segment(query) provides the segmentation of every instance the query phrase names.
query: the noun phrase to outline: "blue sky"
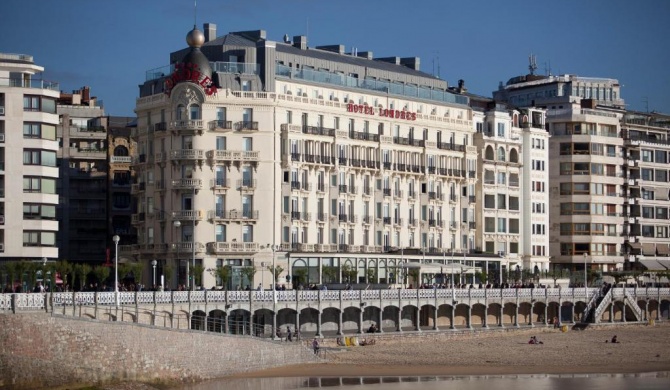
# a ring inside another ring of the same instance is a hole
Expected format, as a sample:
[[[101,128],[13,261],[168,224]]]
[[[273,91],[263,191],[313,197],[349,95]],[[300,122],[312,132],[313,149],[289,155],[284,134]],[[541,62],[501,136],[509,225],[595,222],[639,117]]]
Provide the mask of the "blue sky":
[[[538,72],[543,74],[550,63],[552,74],[564,73],[620,79],[623,96],[630,109],[670,112],[670,0],[629,1],[625,0],[566,0],[547,2],[536,0],[465,1],[447,0],[197,0],[197,24],[200,29],[204,22],[216,23],[218,36],[233,31],[265,29],[270,40],[280,41],[284,35],[308,35],[308,46],[344,44],[349,52],[353,46],[360,51],[373,51],[376,57],[421,57],[421,71],[438,74],[452,85],[463,78],[470,92],[490,96],[499,82],[528,72],[528,54],[537,55]],[[169,53],[186,46],[184,37],[194,24],[193,0],[2,0],[0,19],[0,52],[29,54],[46,69],[44,78],[61,83],[61,89],[68,92],[85,85],[91,86],[93,95],[103,99],[107,115],[132,115],[139,84],[143,82],[146,70],[169,64]]]

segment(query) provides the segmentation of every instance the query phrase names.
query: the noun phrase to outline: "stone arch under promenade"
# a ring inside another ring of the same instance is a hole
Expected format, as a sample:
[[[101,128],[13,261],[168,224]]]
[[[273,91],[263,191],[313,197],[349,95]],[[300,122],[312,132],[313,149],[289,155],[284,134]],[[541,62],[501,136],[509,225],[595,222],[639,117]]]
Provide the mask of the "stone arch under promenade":
[[[584,301],[580,300],[576,300],[572,308],[573,312],[573,318],[574,322],[580,322],[582,321],[582,317],[587,304]]]
[[[219,309],[209,311],[207,315],[207,332],[227,333],[227,328],[226,324],[227,316],[224,311]]]
[[[548,303],[547,312],[548,319],[549,323],[553,324],[554,318],[555,320],[560,322],[560,307],[558,302],[554,301]]]
[[[547,304],[543,302],[536,301],[533,305],[532,310],[532,314],[533,322],[537,323],[541,323],[544,324],[546,320],[548,320],[546,317],[546,312]]]
[[[534,319],[533,320],[532,306],[530,302],[520,302],[518,309],[518,325],[528,325],[532,323]]]
[[[482,326],[486,323],[486,319],[487,315],[486,305],[481,303],[477,303],[472,305],[471,312],[470,326]]]
[[[650,309],[649,318],[653,318],[670,319],[670,300],[662,299],[659,305],[658,301],[653,300],[656,303],[655,308],[655,312],[654,310],[653,315],[652,317],[651,307]],[[656,312],[660,310],[660,314]],[[651,300],[650,303],[651,305]]]
[[[318,326],[318,317],[319,312],[318,309],[314,308],[307,307],[300,310],[300,314],[299,319],[300,323],[299,325],[301,334],[306,332],[310,333],[317,332]]]
[[[277,311],[277,326],[280,330],[283,338],[285,338],[290,327],[291,332],[295,332],[296,328],[297,320],[297,311],[292,308],[283,308]]]
[[[501,326],[501,308],[502,306],[498,303],[490,303],[487,308],[487,326],[491,327],[496,326]]]
[[[339,329],[339,320],[340,312],[339,308],[333,307],[327,307],[322,310],[321,319],[321,329],[322,335],[325,331],[329,334],[336,334],[341,333],[342,329]]]
[[[251,327],[251,321],[252,315],[248,310],[242,309],[235,309],[228,312],[228,325],[229,333],[233,334],[242,335],[250,335],[252,330]]]
[[[196,310],[192,312],[191,320],[190,329],[195,330],[206,330],[205,326],[206,316],[207,315],[204,311],[200,310]]]
[[[518,318],[516,313],[517,309],[516,304],[511,302],[506,302],[503,307],[503,315],[502,319],[503,325],[512,326],[517,324]]]
[[[268,308],[258,309],[259,310],[254,311],[252,318],[253,330],[255,336],[273,336],[273,322],[274,312]]]
[[[575,307],[574,303],[570,301],[563,301],[561,307],[561,322],[571,323],[575,321],[574,307]]]
[[[366,332],[369,328],[373,324],[378,327],[380,326],[380,315],[382,311],[379,307],[375,306],[366,306],[362,309],[363,311],[363,315],[362,332]]]
[[[453,306],[448,304],[438,305],[438,328],[442,329],[443,328],[450,328],[453,326],[452,321],[452,314]]]
[[[343,308],[342,318],[343,332],[357,333],[359,330],[360,322],[360,318],[361,308],[356,306],[348,306]]]
[[[382,313],[382,323],[379,329],[392,329],[397,330],[399,325],[398,320],[399,310],[398,306],[389,305],[384,307]]]
[[[436,309],[434,305],[429,304],[425,304],[421,306],[419,321],[419,326],[423,329],[434,329],[436,325],[435,319]]]
[[[456,305],[455,308],[454,323],[456,327],[468,327],[468,320],[469,306],[465,304],[461,303]]]
[[[406,330],[416,330],[416,314],[418,309],[417,306],[411,305],[406,305],[402,307],[401,318],[401,329]]]

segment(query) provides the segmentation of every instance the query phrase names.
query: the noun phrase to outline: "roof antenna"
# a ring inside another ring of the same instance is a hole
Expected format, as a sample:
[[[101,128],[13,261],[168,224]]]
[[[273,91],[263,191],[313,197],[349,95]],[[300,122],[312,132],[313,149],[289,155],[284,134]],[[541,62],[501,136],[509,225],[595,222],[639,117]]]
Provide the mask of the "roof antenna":
[[[194,0],[194,29],[197,25],[197,0]]]
[[[529,57],[529,67],[530,75],[534,75],[535,70],[537,69],[536,56],[532,54]]]

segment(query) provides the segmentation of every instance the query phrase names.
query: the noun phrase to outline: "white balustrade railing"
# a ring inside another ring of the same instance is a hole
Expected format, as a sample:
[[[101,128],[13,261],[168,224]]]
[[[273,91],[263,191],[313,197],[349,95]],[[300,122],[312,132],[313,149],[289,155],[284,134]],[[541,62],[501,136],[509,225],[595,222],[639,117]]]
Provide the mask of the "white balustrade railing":
[[[296,302],[309,302],[366,301],[372,306],[376,300],[410,301],[418,299],[448,299],[454,298],[465,304],[470,299],[484,300],[517,299],[525,301],[550,299],[577,300],[585,300],[585,294],[588,290],[589,304],[593,307],[600,294],[600,290],[596,288],[568,288],[564,289],[554,288],[544,289],[540,288],[530,289],[453,289],[394,289],[372,290],[333,290],[245,291],[176,291],[154,292],[150,291],[118,293],[119,304],[126,305],[167,304],[180,303],[236,303]],[[116,292],[62,292],[53,294],[43,293],[0,294],[0,310],[23,310],[42,309],[51,304],[55,306],[90,305],[116,305]],[[605,306],[614,299],[628,298],[633,304],[636,299],[666,297],[670,296],[670,288],[648,288],[612,288],[605,298],[596,309],[596,315],[601,314]]]

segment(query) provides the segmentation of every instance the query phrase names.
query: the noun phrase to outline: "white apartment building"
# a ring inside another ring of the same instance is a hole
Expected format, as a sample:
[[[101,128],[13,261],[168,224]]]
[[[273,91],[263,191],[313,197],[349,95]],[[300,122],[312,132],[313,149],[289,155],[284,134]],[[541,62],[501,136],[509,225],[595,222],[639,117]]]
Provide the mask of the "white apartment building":
[[[44,68],[35,64],[31,55],[0,53],[0,260],[27,260],[57,259],[56,233],[58,229],[56,218],[56,207],[58,200],[56,185],[58,174],[56,155],[58,148],[56,133],[58,118],[56,111],[56,100],[59,95],[59,84],[45,81],[40,78]]]
[[[304,35],[282,42],[267,41],[265,31],[238,32],[216,38],[215,26],[206,23],[204,35],[195,29],[186,37],[190,47],[172,54],[170,67],[149,71],[136,106],[138,121],[136,135],[138,153],[133,165],[138,182],[132,186],[139,207],[132,219],[138,230],[138,245],[120,245],[122,260],[157,261],[170,286],[187,283],[186,275],[194,264],[208,270],[225,264],[234,267],[230,288],[262,285],[268,289],[273,280],[267,266],[275,264],[283,268],[276,282],[300,284],[341,283],[402,283],[400,266],[407,261],[422,263],[421,277],[408,283],[442,283],[454,262],[464,281],[475,282],[474,272],[481,270],[497,275],[504,259],[478,245],[474,197],[478,183],[478,150],[474,143],[474,128],[468,97],[451,92],[446,82],[419,70],[419,58],[374,58],[372,52],[345,53],[342,45],[308,48]],[[203,284],[208,287],[221,282],[205,270]],[[250,266],[258,271],[253,275],[245,274]]]
[[[519,271],[526,270],[536,273],[549,270],[549,259],[548,134],[544,128],[544,110],[534,108],[517,110],[510,109],[504,104],[494,102],[489,99],[480,99],[479,104],[471,103],[475,128],[475,145],[480,152],[477,169],[480,185],[463,188],[463,193],[477,193],[469,199],[477,204],[472,224],[479,227],[475,245],[486,253],[497,253],[503,260],[503,270]]]
[[[670,270],[670,217],[668,213],[668,202],[670,194],[670,178],[668,168],[670,160],[670,116],[654,113],[627,112],[622,119],[622,135],[626,149],[626,158],[623,194],[624,200],[624,222],[623,229],[625,249],[624,256],[633,267],[651,270]]]
[[[619,94],[619,82],[613,79],[579,77],[574,75],[544,76],[530,74],[514,78],[494,92],[494,99],[522,106],[529,105],[546,108],[548,129],[551,137],[549,144],[549,185],[548,192],[552,199],[549,215],[551,225],[549,229],[551,262],[554,266],[574,269],[599,269],[605,271],[622,268],[624,264],[623,215],[628,210],[622,195],[626,170],[623,163],[625,154],[624,141],[620,134],[620,121],[622,117],[624,103]]]

